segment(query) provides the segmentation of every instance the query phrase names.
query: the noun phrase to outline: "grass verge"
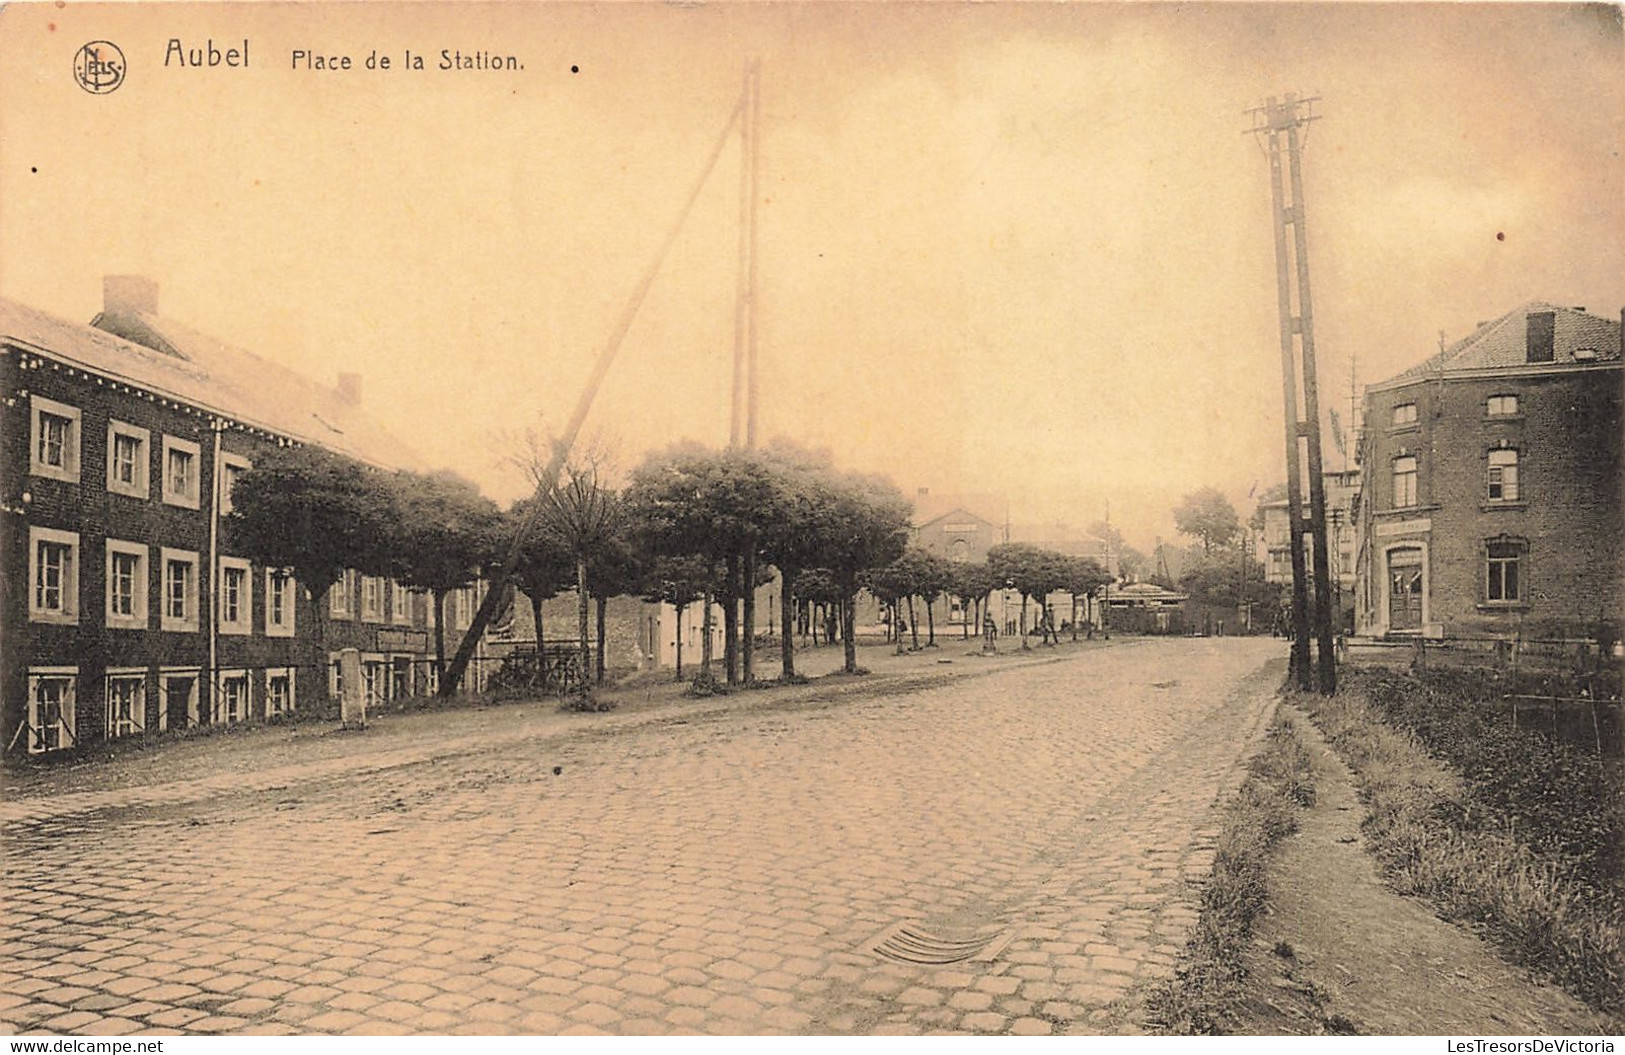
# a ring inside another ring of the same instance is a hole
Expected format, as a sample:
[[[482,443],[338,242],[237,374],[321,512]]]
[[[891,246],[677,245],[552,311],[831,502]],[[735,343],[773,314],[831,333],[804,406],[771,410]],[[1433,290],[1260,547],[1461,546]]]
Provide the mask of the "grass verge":
[[[1625,1007],[1625,970],[1621,960],[1625,907],[1607,885],[1592,881],[1584,862],[1542,846],[1550,832],[1532,831],[1494,802],[1506,785],[1500,775],[1453,768],[1437,760],[1458,754],[1448,743],[1430,744],[1403,719],[1405,701],[1392,698],[1394,693],[1411,693],[1424,700],[1424,685],[1396,682],[1393,676],[1351,672],[1337,696],[1295,695],[1293,701],[1309,713],[1353,771],[1369,814],[1364,826],[1386,875],[1399,892],[1427,897],[1443,918],[1481,926],[1514,961],[1537,970],[1600,1011],[1618,1016]],[[1542,747],[1531,740],[1526,753],[1535,766],[1544,755]],[[1537,791],[1551,782],[1534,774],[1528,784]]]
[[[1265,744],[1250,762],[1248,776],[1223,815],[1212,871],[1203,889],[1200,914],[1172,979],[1154,988],[1148,1003],[1149,1018],[1163,1034],[1201,1035],[1223,1032],[1228,1009],[1234,1005],[1245,981],[1243,952],[1268,898],[1268,870],[1275,846],[1298,828],[1297,809],[1314,803],[1313,764],[1291,719],[1280,714],[1269,729]]]

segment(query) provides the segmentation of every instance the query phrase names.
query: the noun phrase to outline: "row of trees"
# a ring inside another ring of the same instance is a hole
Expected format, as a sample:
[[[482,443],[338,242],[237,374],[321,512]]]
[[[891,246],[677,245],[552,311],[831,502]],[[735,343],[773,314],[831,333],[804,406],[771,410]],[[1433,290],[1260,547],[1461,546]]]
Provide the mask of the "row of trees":
[[[589,455],[566,467],[556,489],[503,511],[456,475],[380,472],[316,447],[285,448],[265,454],[236,484],[226,537],[233,550],[271,567],[289,567],[310,592],[312,626],[322,626],[321,598],[347,569],[391,578],[430,595],[436,612],[436,660],[445,671],[444,598],[499,566],[514,538],[522,541],[513,584],[527,596],[540,640],[543,602],[571,588],[578,599],[577,635],[586,672],[590,654],[590,602],[597,604],[599,643],[604,640],[605,606],[611,596],[636,595],[672,604],[680,614],[690,603],[705,603],[703,676],[710,677],[713,601],[724,611],[726,678],[730,683],[754,677],[755,591],[770,564],[782,578],[781,625],[792,626],[803,599],[834,608],[846,644],[845,668],[857,670],[853,626],[856,595],[870,570],[892,564],[904,551],[912,508],[893,484],[882,478],[837,470],[823,454],[780,443],[762,451],[714,450],[686,443],[651,456],[632,473],[624,489],[613,486],[600,458]],[[784,676],[794,677],[794,635],[783,634],[781,642]],[[596,671],[602,679],[604,656],[600,646]]]
[[[795,679],[795,628],[842,638],[845,670],[856,673],[856,598],[865,588],[892,611],[893,628],[906,619],[919,648],[916,601],[925,607],[928,646],[935,644],[935,605],[946,596],[957,599],[967,612],[963,634],[982,621],[989,592],[1006,587],[1021,592],[1025,631],[1028,605],[1061,590],[1073,594],[1073,626],[1078,602],[1110,580],[1099,563],[1017,543],[994,546],[983,564],[954,563],[907,543],[912,507],[889,479],[837,469],[826,455],[780,441],[762,450],[715,450],[686,442],[648,456],[619,487],[593,451],[567,465],[556,488],[502,511],[467,481],[448,473],[382,472],[316,447],[283,448],[260,457],[235,486],[226,542],[234,551],[272,567],[289,567],[310,593],[312,627],[323,625],[323,596],[348,569],[391,578],[429,595],[435,612],[435,659],[445,673],[445,598],[493,572],[517,537],[522,541],[512,583],[528,599],[538,640],[544,638],[543,602],[568,590],[575,592],[582,672],[591,666],[592,607],[597,606],[597,680],[602,681],[607,600],[625,594],[671,604],[681,620],[689,605],[703,604],[701,679],[711,679],[714,610],[723,613],[724,677],[730,684],[755,678],[756,587],[778,576],[781,676]],[[538,480],[546,451],[534,443],[524,463]],[[1057,632],[1048,616],[1037,624],[1048,642]]]

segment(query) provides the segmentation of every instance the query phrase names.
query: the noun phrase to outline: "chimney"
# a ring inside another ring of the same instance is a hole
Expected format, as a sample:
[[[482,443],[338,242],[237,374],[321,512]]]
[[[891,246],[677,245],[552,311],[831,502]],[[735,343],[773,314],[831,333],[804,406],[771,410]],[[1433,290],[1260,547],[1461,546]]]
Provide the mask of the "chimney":
[[[1555,333],[1555,312],[1550,311],[1530,312],[1526,320],[1526,361],[1530,363],[1553,362],[1555,357],[1554,337]]]
[[[158,285],[153,279],[137,275],[106,275],[104,279],[104,311],[111,315],[126,315],[136,313],[156,314],[158,310]]]
[[[362,375],[354,372],[340,372],[338,376],[336,390],[341,399],[353,405],[360,405],[362,396]]]

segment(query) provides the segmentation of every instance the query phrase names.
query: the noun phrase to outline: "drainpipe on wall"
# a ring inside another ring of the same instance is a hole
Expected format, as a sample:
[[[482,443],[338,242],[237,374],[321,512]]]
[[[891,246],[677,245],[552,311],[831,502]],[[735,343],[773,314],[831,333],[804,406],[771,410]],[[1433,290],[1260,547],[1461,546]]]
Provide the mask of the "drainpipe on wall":
[[[208,563],[210,582],[210,603],[207,621],[208,629],[208,698],[211,721],[216,708],[215,694],[218,690],[217,679],[218,662],[217,657],[218,606],[219,602],[219,516],[222,478],[221,463],[221,439],[225,423],[219,418],[214,418],[210,424],[213,435],[211,471],[211,495],[209,513],[209,550]]]

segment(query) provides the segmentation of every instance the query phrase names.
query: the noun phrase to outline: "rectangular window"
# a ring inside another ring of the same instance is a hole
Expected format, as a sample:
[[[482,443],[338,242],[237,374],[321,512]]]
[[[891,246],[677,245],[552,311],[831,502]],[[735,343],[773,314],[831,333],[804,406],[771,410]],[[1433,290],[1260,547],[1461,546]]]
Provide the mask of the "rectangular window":
[[[61,668],[35,668],[30,670],[27,723],[28,753],[42,753],[72,747],[75,741],[75,720],[77,667]]]
[[[410,591],[400,583],[391,579],[389,583],[390,605],[390,617],[393,624],[400,625],[410,625],[412,621],[412,600]]]
[[[39,527],[30,527],[30,566],[30,620],[75,625],[78,620],[78,565],[79,537],[77,533]]]
[[[293,668],[269,669],[266,673],[266,717],[283,715],[292,712],[295,708]]]
[[[106,545],[106,621],[109,628],[132,629],[145,629],[149,626],[147,588],[147,547],[141,544],[108,538]]]
[[[384,618],[384,581],[381,577],[371,576],[363,576],[361,580],[361,617],[364,622],[382,622]]]
[[[30,447],[30,472],[34,475],[75,483],[80,480],[80,434],[81,412],[76,408],[36,395],[30,397],[32,440]]]
[[[220,672],[211,715],[211,724],[231,724],[245,720],[250,717],[250,681],[247,671],[237,670]]]
[[[130,671],[108,672],[106,680],[106,734],[109,739],[142,733],[144,728],[146,705],[146,677],[144,672]]]
[[[1417,459],[1411,455],[1393,459],[1393,508],[1414,507],[1417,503]]]
[[[110,492],[141,499],[149,498],[148,430],[117,421],[110,421],[108,429],[108,451],[107,488]]]
[[[199,723],[198,686],[202,672],[196,668],[167,668],[160,671],[159,679],[161,699],[159,714],[159,727],[160,732],[172,726],[176,728],[193,728]]]
[[[1394,406],[1392,414],[1392,426],[1398,427],[1416,424],[1418,420],[1417,407],[1416,403],[1407,403]]]
[[[1521,602],[1521,562],[1524,551],[1524,544],[1513,542],[1493,542],[1486,545],[1487,578],[1486,599],[1491,603],[1511,604]]]
[[[329,663],[328,667],[329,679],[329,696],[330,700],[338,701],[342,698],[343,684],[342,666],[340,657],[340,653],[334,652],[329,654]]]
[[[1488,465],[1487,496],[1491,502],[1510,502],[1517,501],[1519,497],[1518,468],[1519,456],[1517,449],[1495,449],[1488,453]]]
[[[219,606],[219,629],[222,634],[247,635],[252,630],[252,581],[249,561],[240,558],[222,557],[220,563]]]
[[[386,701],[387,672],[385,663],[380,659],[368,659],[364,658],[361,667],[363,686],[366,705],[369,709],[380,706]]]
[[[166,548],[161,548],[162,572],[162,596],[160,625],[162,630],[176,632],[195,632],[199,626],[198,583],[199,556],[196,552]]]
[[[1512,416],[1519,413],[1518,396],[1511,394],[1489,396],[1486,402],[1486,412],[1488,416]]]
[[[355,573],[347,568],[329,590],[328,601],[330,617],[344,619],[354,619],[354,605]]]
[[[273,637],[289,637],[293,635],[295,626],[295,606],[296,592],[295,581],[289,569],[267,569],[265,590],[266,602],[265,633]]]
[[[241,456],[230,454],[221,454],[221,482],[220,511],[222,515],[232,511],[232,495],[237,482],[241,475],[252,468],[251,462]]]
[[[163,440],[162,498],[165,503],[193,509],[199,508],[199,467],[201,463],[201,448],[197,443],[166,435]]]

